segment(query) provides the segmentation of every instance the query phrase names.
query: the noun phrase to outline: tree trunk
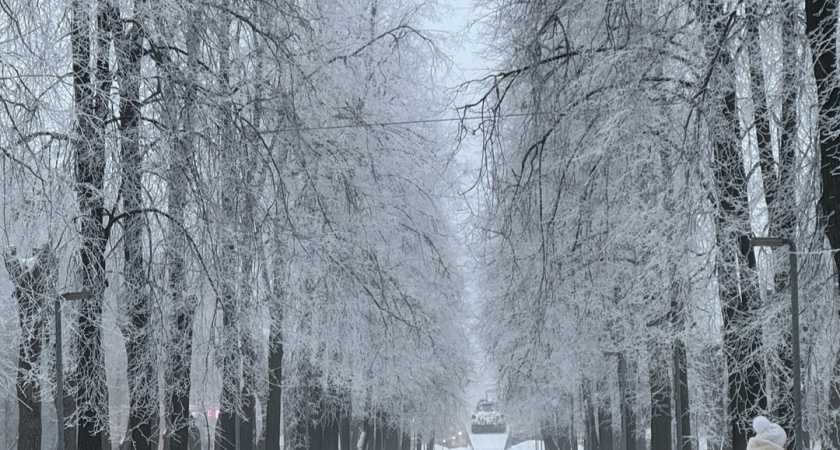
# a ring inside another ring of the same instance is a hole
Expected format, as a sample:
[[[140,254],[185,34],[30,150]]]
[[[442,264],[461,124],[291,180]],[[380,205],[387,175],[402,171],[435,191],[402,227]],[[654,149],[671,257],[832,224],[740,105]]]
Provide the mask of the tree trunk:
[[[270,331],[269,359],[268,357],[269,371],[269,385],[268,402],[265,415],[265,432],[266,450],[280,450],[280,440],[282,429],[282,392],[281,388],[282,376],[283,346],[281,331],[281,322],[283,321],[276,317]]]
[[[323,413],[321,410],[319,405],[317,411],[307,417],[307,431],[308,441],[305,450],[316,450],[324,448],[324,425],[322,421],[313,419]]]
[[[351,449],[351,425],[349,409],[347,410],[343,410],[339,419],[339,438],[340,448],[343,450]]]
[[[586,450],[600,450],[598,438],[598,428],[596,414],[591,397],[590,388],[587,386],[588,382],[584,380],[583,394],[582,396],[584,412],[585,440],[584,449]]]
[[[555,436],[543,433],[542,438],[545,450],[560,450],[560,447]]]
[[[675,387],[674,391],[675,405],[675,413],[677,428],[677,437],[678,441],[677,450],[691,450],[692,446],[691,427],[689,401],[688,376],[686,349],[685,344],[678,338],[674,343],[673,353],[674,361],[674,377]]]
[[[748,439],[746,423],[758,412],[766,409],[766,398],[763,391],[764,369],[759,359],[754,357],[760,345],[760,332],[748,327],[759,304],[755,280],[750,280],[755,264],[754,253],[745,247],[740,255],[737,249],[744,246],[750,232],[750,224],[743,159],[740,147],[741,136],[736,108],[735,86],[729,81],[714,80],[713,92],[721,92],[717,102],[720,109],[710,125],[712,141],[714,178],[717,196],[716,239],[720,255],[717,261],[717,273],[720,299],[723,305],[724,352],[727,360],[728,380],[728,414],[733,450],[744,450]],[[732,70],[732,62],[727,48],[722,45],[733,32],[734,12],[724,14],[721,2],[709,2],[701,9],[710,39],[709,51],[719,56],[719,65],[723,71]]]
[[[362,425],[362,430],[363,436],[361,448],[363,450],[372,450],[375,446],[375,434],[376,430],[372,420],[369,418],[365,418]],[[434,445],[434,437],[432,437],[430,442]]]
[[[77,450],[78,432],[78,428],[72,424],[69,425],[65,424],[64,433],[63,432],[65,450]],[[75,398],[69,394],[65,394],[63,400],[63,407],[65,418],[74,416],[76,405]],[[72,392],[76,381],[65,379],[65,392]]]
[[[796,114],[796,99],[799,79],[794,70],[787,70],[781,82],[783,92],[781,125],[778,148],[773,149],[769,126],[772,118],[770,101],[764,91],[764,76],[759,64],[753,64],[751,74],[756,102],[756,125],[762,173],[764,181],[765,200],[768,207],[769,225],[768,236],[793,238],[796,232],[795,177],[796,153],[795,142],[797,129]],[[794,431],[791,387],[792,355],[790,350],[791,336],[789,327],[784,329],[783,338],[777,348],[777,354],[783,369],[775,372],[776,421],[792,436]],[[783,21],[782,32],[783,56],[794,61],[799,60],[797,43],[800,39],[793,19]],[[748,41],[755,54],[760,48],[757,14],[749,14]],[[781,293],[789,288],[787,265],[780,265],[778,273],[774,273],[774,292]],[[792,4],[782,7],[792,17],[796,17],[796,9]],[[783,323],[789,322],[789,310],[783,313]],[[774,156],[774,150],[778,151],[778,162]]]
[[[662,356],[663,350],[660,345],[654,344],[651,353],[650,375],[651,419],[650,426],[651,434],[650,449],[667,449],[672,447],[671,418],[671,386],[666,363],[667,358]]]
[[[92,294],[90,299],[82,301],[79,310],[79,358],[73,382],[77,383],[78,447],[87,450],[101,450],[106,432],[107,391],[101,341],[102,306],[105,286],[105,249],[108,237],[103,221],[106,217],[103,194],[106,161],[104,135],[105,122],[109,115],[107,103],[110,86],[107,50],[111,25],[105,5],[100,1],[98,8],[96,45],[92,45],[90,33],[91,17],[85,1],[73,0],[71,8],[71,40],[73,67],[74,101],[77,113],[74,146],[74,157],[77,195],[80,213],[79,223],[82,241],[80,255],[83,288]],[[92,70],[89,63],[92,55],[96,57],[96,70]]]
[[[373,428],[373,433],[371,436],[372,450],[385,450],[385,431],[379,419]]]
[[[242,400],[242,416],[239,428],[239,445],[238,450],[254,450],[256,443],[256,401],[257,399],[255,390],[256,382],[254,374],[256,361],[256,356],[253,350],[253,340],[242,336],[243,348],[243,355],[247,362],[243,370],[243,379],[240,397]],[[247,330],[245,333],[251,334]]]
[[[189,422],[187,440],[187,446],[182,448],[186,450],[202,450],[202,442],[201,429],[197,424],[196,420],[190,420]]]
[[[323,419],[319,427],[322,434],[322,445],[320,448],[324,450],[339,450],[339,424],[338,420],[334,418],[335,419]],[[314,450],[316,448],[310,447]]]
[[[239,271],[236,263],[237,249],[235,235],[237,230],[236,209],[236,196],[239,189],[236,170],[237,149],[232,134],[234,130],[232,105],[228,99],[230,87],[229,61],[230,43],[230,19],[224,15],[220,20],[217,36],[219,41],[219,56],[220,92],[225,98],[219,108],[221,123],[219,130],[221,145],[218,150],[222,167],[221,180],[221,196],[220,225],[217,231],[219,262],[222,273],[235,274]],[[222,310],[222,345],[219,349],[219,368],[222,380],[221,411],[216,428],[216,450],[233,450],[237,447],[241,418],[237,412],[241,404],[241,379],[240,354],[241,348],[237,324],[238,299],[235,294],[236,280],[225,277],[221,281],[219,302]]]
[[[796,145],[797,121],[796,104],[798,86],[796,77],[791,73],[785,77],[782,107],[782,122],[783,127],[780,139],[779,179],[773,201],[769,202],[771,222],[770,236],[794,237],[797,226],[797,221],[794,206],[796,175]],[[788,436],[794,436],[792,381],[793,362],[791,347],[792,336],[790,330],[785,330],[783,341],[778,348],[778,357],[784,370],[778,371],[776,416],[781,426],[788,432]],[[791,21],[785,21],[783,28],[783,37],[785,44],[785,54],[798,60],[795,25]],[[783,270],[775,275],[775,292],[786,292],[789,296],[789,273]],[[790,311],[786,311],[785,317],[786,321]],[[791,17],[795,17],[792,10]]]
[[[840,284],[840,224],[840,135],[837,131],[837,117],[840,110],[840,88],[837,83],[837,46],[835,41],[837,30],[837,0],[805,0],[806,30],[809,37],[819,104],[819,144],[822,190],[819,203],[823,214],[822,221],[825,227],[824,231],[832,250],[835,264],[835,274]],[[829,438],[834,448],[840,448],[840,353],[834,362],[834,370],[829,389]]]
[[[174,88],[176,81],[173,77],[167,77],[163,82],[163,90],[168,107],[163,109],[170,127],[172,149],[167,176],[169,225],[165,252],[168,265],[168,287],[171,309],[169,321],[174,332],[168,335],[168,350],[165,381],[165,411],[168,431],[166,442],[170,450],[186,450],[194,437],[190,430],[191,421],[189,408],[191,383],[190,376],[192,349],[192,332],[197,300],[194,296],[185,297],[187,239],[185,227],[185,210],[188,200],[190,161],[194,152],[193,133],[193,114],[196,92],[196,84],[193,79],[182,80],[185,84],[183,99],[183,117],[182,121],[173,111],[179,110],[180,106]],[[190,74],[196,74],[198,46],[198,23],[197,12],[190,15],[186,28],[187,67]],[[167,74],[172,71],[165,67],[171,63],[169,59],[161,57],[155,61]],[[179,123],[183,123],[183,129],[179,129]]]
[[[140,87],[140,64],[143,53],[142,36],[139,24],[134,22],[127,29],[119,25],[116,51],[119,68],[121,103],[120,107],[121,159],[120,165],[122,180],[120,191],[126,216],[123,220],[123,234],[125,297],[130,321],[123,331],[126,343],[129,401],[128,431],[135,450],[151,450],[156,439],[157,427],[153,427],[153,420],[157,412],[157,377],[151,344],[151,332],[148,328],[151,300],[147,291],[146,269],[143,254],[144,214],[139,212],[143,205],[143,153],[140,147],[139,127],[141,114]],[[116,16],[109,19],[120,24],[119,12],[115,11]]]
[[[16,390],[19,409],[18,422],[18,450],[40,450],[42,429],[40,389],[38,374],[41,362],[42,342],[44,338],[44,317],[43,313],[45,300],[54,294],[54,275],[57,262],[48,243],[36,251],[36,261],[32,268],[25,268],[16,256],[14,250],[4,254],[4,261],[11,280],[15,286],[15,294],[18,304],[20,335],[18,367],[16,382]]]
[[[837,85],[837,50],[835,40],[837,25],[837,0],[806,0],[806,30],[809,36],[813,63],[813,68],[819,99],[819,146],[821,161],[822,194],[820,204],[825,222],[825,232],[833,252],[836,269],[840,268],[840,242],[840,135],[836,131],[836,120],[840,107],[840,89]],[[835,275],[840,277],[840,270]]]
[[[621,444],[618,450],[635,450],[635,417],[628,403],[629,396],[627,383],[628,371],[626,359],[623,353],[618,354],[618,367],[619,399],[620,403],[619,407],[621,424]]]
[[[602,402],[598,402],[598,434],[599,450],[613,450],[614,446],[614,439],[610,406],[608,399]]]
[[[167,398],[169,415],[168,420],[170,433],[167,439],[170,450],[187,450],[190,437],[190,412],[189,407],[190,373],[192,342],[192,328],[196,302],[194,297],[190,297],[184,302],[172,303],[176,310],[173,326],[175,331],[170,338],[170,350],[167,379],[170,380],[167,387],[168,394]],[[169,286],[177,290],[170,295],[181,297],[180,286]],[[169,278],[171,283],[173,278]]]
[[[240,425],[239,448],[241,450],[254,450],[256,442],[255,435],[256,435],[255,408],[250,392],[248,396],[252,400],[245,400],[246,403],[243,406],[243,419]]]
[[[382,441],[382,450],[399,450],[401,436],[400,430],[395,427],[385,425],[385,421],[383,421],[383,425],[381,429]]]
[[[724,346],[727,358],[729,393],[729,416],[733,450],[745,450],[749,436],[746,424],[753,416],[766,409],[766,397],[763,390],[764,372],[762,361],[754,356],[759,354],[760,340],[760,330],[748,329],[757,308],[759,299],[754,285],[737,277],[736,265],[740,265],[740,269],[743,273],[746,267],[755,268],[755,259],[752,251],[740,258],[749,260],[748,265],[734,261],[739,257],[730,242],[736,240],[732,233],[718,232],[718,242],[724,255],[718,266],[719,285],[724,305],[723,317],[724,337]],[[719,184],[726,180],[730,186],[742,186],[736,180],[743,180],[739,151],[730,144],[729,155],[716,151],[718,171],[736,170],[740,173],[717,176]],[[744,210],[729,204],[722,208],[731,221],[718,224],[719,229],[730,226],[736,219],[745,224],[743,217],[732,217],[742,215]],[[731,187],[732,193],[737,195],[734,201],[741,205],[747,205],[744,190]],[[722,150],[722,144],[717,150]]]

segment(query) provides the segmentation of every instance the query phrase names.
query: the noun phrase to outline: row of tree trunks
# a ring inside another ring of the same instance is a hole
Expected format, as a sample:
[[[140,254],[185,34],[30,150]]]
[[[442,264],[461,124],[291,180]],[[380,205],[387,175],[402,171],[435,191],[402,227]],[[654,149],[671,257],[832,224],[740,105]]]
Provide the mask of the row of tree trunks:
[[[93,10],[80,0],[71,3],[71,41],[73,60],[74,97],[77,119],[74,143],[78,200],[83,219],[80,223],[82,241],[81,256],[83,289],[92,292],[92,298],[79,304],[79,363],[67,386],[76,388],[75,405],[64,404],[68,415],[74,415],[73,406],[78,407],[79,427],[78,434],[69,426],[65,434],[66,448],[98,449],[108,444],[107,421],[102,417],[107,408],[107,392],[101,342],[102,303],[105,286],[105,248],[113,222],[104,223],[106,216],[103,197],[105,164],[105,128],[111,117],[110,96],[112,80],[109,53],[113,45],[119,81],[120,184],[123,212],[119,217],[122,223],[125,284],[125,303],[130,317],[125,330],[128,370],[130,412],[127,439],[135,449],[150,449],[157,446],[157,374],[151,351],[149,321],[151,304],[147,286],[146,263],[143,256],[144,223],[145,219],[142,184],[144,151],[140,144],[141,101],[140,96],[141,65],[144,38],[141,17],[123,23],[118,7],[110,0],[99,0]],[[184,303],[183,293],[186,245],[183,220],[187,188],[187,167],[193,143],[176,129],[174,133],[172,169],[169,179],[170,239],[167,243],[167,257],[170,264],[169,281],[173,311],[172,322],[177,334],[172,339],[167,367],[167,404],[172,448],[185,448],[188,440],[189,367],[194,300]],[[169,109],[176,102],[171,86],[164,82]],[[186,90],[185,107],[190,110],[195,88]],[[193,62],[197,51],[197,42],[190,40],[187,45]],[[159,69],[166,73],[165,61],[158,59]],[[135,2],[134,11],[141,11],[140,2]],[[191,125],[188,119],[184,128],[189,129]]]
[[[411,450],[411,436],[398,428],[387,425],[387,417],[383,414],[379,414],[375,420],[367,419],[362,423],[363,436],[360,448],[364,450]],[[430,449],[434,447],[434,437],[432,437],[426,445]],[[337,447],[329,450],[338,450]],[[418,443],[422,441],[418,437]],[[316,450],[312,446],[310,450]]]

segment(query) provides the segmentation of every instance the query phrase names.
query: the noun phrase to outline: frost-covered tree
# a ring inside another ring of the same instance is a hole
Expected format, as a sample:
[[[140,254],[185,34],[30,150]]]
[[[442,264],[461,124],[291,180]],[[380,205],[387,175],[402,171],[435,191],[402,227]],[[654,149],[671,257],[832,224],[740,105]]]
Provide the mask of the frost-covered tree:
[[[489,197],[483,215],[488,283],[492,285],[486,306],[487,345],[499,364],[508,403],[541,404],[564,420],[564,429],[581,419],[595,437],[597,422],[609,421],[610,385],[617,375],[615,354],[634,361],[649,363],[648,372],[669,371],[673,353],[682,354],[680,340],[666,337],[682,335],[691,277],[696,266],[685,253],[693,244],[677,237],[692,226],[693,218],[679,207],[699,201],[689,187],[698,176],[679,157],[686,130],[670,127],[671,117],[687,114],[690,79],[681,47],[689,11],[674,2],[598,2],[499,2],[494,5],[499,26],[511,26],[514,32],[497,44],[503,51],[506,67],[485,79],[484,95],[467,110],[481,112],[485,118],[485,186]],[[651,385],[653,399],[662,388],[670,392],[672,384],[667,378],[661,385]],[[568,412],[569,399],[577,399],[578,412]],[[569,375],[552,382],[557,370]],[[661,405],[653,404],[653,416],[661,412]],[[541,395],[551,385],[552,395]]]
[[[69,400],[66,419],[65,448],[98,448],[112,442],[150,449],[163,437],[168,448],[184,448],[197,439],[250,449],[263,439],[267,448],[278,448],[284,425],[279,421],[282,401],[287,422],[324,433],[340,421],[342,448],[349,446],[351,425],[401,436],[442,426],[441,409],[456,411],[468,364],[450,371],[448,361],[463,361],[459,273],[443,193],[449,182],[437,129],[429,125],[373,125],[425,118],[433,96],[434,43],[414,22],[432,11],[430,3],[353,2],[340,6],[322,2],[130,2],[78,0],[69,4],[9,2],[3,34],[15,49],[10,65],[3,58],[5,105],[2,132],[4,191],[10,210],[3,220],[4,247],[17,246],[22,254],[53,241],[59,268],[55,290],[90,291],[91,299],[63,305],[74,345],[65,354]],[[46,353],[28,385],[48,394],[52,354]],[[312,415],[298,407],[300,398],[314,399],[323,414]],[[44,231],[24,240],[26,228]],[[44,335],[51,334],[51,322],[44,322]],[[22,361],[36,367],[36,356]],[[3,326],[10,337],[16,328]]]
[[[691,447],[696,436],[688,411],[697,405],[703,418],[700,433],[744,447],[750,418],[759,412],[776,414],[790,427],[790,360],[788,331],[786,265],[768,251],[740,250],[750,236],[781,235],[820,245],[805,229],[814,202],[807,135],[812,120],[805,111],[809,78],[801,69],[803,35],[796,19],[803,14],[794,3],[769,1],[733,5],[727,2],[629,1],[591,2],[485,2],[492,13],[486,24],[502,67],[474,84],[478,99],[465,107],[465,115],[480,115],[484,146],[480,187],[487,196],[479,215],[487,291],[484,313],[485,342],[502,375],[501,384],[510,405],[544,403],[547,417],[533,419],[558,427],[600,441],[598,410],[635,388],[635,404],[620,411],[649,419],[654,447]],[[627,359],[619,376],[615,354]],[[688,382],[691,372],[701,381],[699,388]],[[729,422],[728,432],[721,436],[722,420]],[[624,416],[623,434],[632,433]],[[709,365],[710,351],[721,357]]]

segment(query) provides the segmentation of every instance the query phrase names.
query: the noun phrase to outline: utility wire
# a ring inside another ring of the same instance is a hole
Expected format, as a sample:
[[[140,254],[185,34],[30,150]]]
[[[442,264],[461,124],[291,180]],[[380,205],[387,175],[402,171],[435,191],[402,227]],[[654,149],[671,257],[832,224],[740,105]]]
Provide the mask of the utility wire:
[[[380,122],[339,125],[330,125],[311,127],[304,127],[284,128],[278,129],[261,131],[264,133],[272,134],[302,131],[312,131],[378,127],[418,124],[439,123],[474,120],[482,120],[486,118],[480,116],[465,116],[467,117],[451,118],[423,119],[402,121]],[[539,113],[517,113],[495,116],[495,118],[507,118],[524,117],[538,115],[551,115],[556,113],[546,112]]]

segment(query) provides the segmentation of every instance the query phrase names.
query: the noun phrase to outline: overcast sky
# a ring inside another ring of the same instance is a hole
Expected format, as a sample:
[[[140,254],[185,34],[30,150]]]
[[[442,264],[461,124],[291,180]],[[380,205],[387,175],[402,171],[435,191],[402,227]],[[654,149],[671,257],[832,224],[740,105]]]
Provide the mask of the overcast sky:
[[[458,106],[464,103],[470,98],[469,93],[453,98],[455,88],[466,81],[479,78],[490,72],[490,65],[480,54],[482,48],[478,34],[478,26],[474,25],[481,13],[472,6],[472,0],[450,0],[449,5],[442,7],[439,22],[426,24],[428,30],[445,32],[448,39],[440,44],[442,49],[452,61],[454,66],[441,83],[447,88],[442,94],[446,101],[453,103],[452,107]],[[477,401],[481,398],[494,396],[495,381],[491,370],[485,366],[485,356],[480,352],[478,342],[472,342],[474,361],[479,372],[476,379],[468,386],[465,400],[468,411],[472,411]],[[463,168],[461,184],[463,189],[473,184],[478,168],[481,142],[480,137],[472,137],[464,141],[458,155],[458,159]],[[465,301],[473,305],[479,301],[476,280],[471,277],[468,270],[466,284]],[[455,109],[450,109],[445,113],[445,117],[455,117]],[[457,124],[452,122],[452,135],[455,136]],[[469,426],[469,416],[465,416],[463,425]],[[460,214],[456,220],[466,220],[467,216]],[[474,269],[475,265],[471,263],[468,267]],[[453,150],[456,143],[453,138]]]

